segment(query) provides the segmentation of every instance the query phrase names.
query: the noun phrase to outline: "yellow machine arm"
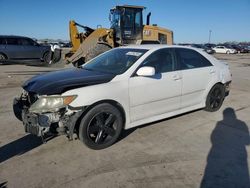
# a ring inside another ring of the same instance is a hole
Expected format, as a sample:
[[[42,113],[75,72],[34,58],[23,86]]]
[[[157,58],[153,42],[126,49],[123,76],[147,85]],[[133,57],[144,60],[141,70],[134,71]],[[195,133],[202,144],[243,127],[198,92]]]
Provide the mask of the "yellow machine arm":
[[[114,47],[113,36],[113,31],[112,29],[100,28],[95,29],[95,30],[86,26],[81,25],[72,20],[72,21],[69,22],[69,27],[70,39],[72,44],[72,48],[70,53],[74,54],[68,58],[67,61],[70,62],[75,62],[81,58],[86,58],[87,55],[96,47],[98,43],[102,43],[110,49]],[[85,33],[79,33],[77,26],[82,27],[85,31]]]

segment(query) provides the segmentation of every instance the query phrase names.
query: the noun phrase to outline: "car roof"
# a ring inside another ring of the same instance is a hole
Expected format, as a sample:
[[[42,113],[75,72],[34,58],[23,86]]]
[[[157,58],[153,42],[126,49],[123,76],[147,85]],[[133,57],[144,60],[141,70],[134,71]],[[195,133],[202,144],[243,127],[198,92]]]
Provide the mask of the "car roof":
[[[0,38],[30,38],[25,36],[11,35],[0,35]]]
[[[197,50],[199,51],[199,49],[193,47],[178,45],[174,45],[158,44],[145,44],[141,45],[131,45],[119,47],[120,48],[127,48],[140,49],[155,50],[165,48],[183,48]]]

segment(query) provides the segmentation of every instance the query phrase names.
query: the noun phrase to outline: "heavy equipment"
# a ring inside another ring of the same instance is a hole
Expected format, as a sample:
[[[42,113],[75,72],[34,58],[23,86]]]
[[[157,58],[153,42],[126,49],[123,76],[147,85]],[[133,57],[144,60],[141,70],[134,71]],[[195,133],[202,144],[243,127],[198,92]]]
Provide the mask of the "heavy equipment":
[[[102,53],[112,48],[125,45],[134,44],[173,44],[173,32],[169,29],[158,27],[156,24],[150,25],[150,20],[151,12],[147,16],[147,20],[145,25],[143,25],[143,15],[142,13],[145,8],[146,7],[140,6],[122,5],[124,6],[116,6],[110,10],[109,18],[111,25],[110,29],[103,28],[99,26],[95,29],[79,24],[72,20],[69,22],[69,26],[70,38],[72,44],[72,48],[70,52],[66,56],[67,61],[72,63],[76,66],[84,63]],[[77,27],[80,27],[84,29],[84,32],[79,32]]]

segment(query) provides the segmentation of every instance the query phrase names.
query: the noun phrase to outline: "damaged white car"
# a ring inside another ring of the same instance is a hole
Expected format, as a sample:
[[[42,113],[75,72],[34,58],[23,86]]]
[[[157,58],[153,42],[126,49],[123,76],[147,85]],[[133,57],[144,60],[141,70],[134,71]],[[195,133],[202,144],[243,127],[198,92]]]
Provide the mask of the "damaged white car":
[[[116,48],[98,56],[79,68],[74,68],[48,73],[34,77],[24,83],[23,88],[24,90],[20,97],[14,99],[13,109],[17,118],[22,121],[26,132],[39,136],[44,137],[49,134],[66,134],[71,140],[75,134],[89,147],[93,149],[102,149],[111,145],[116,142],[123,129],[127,129],[151,122],[166,118],[197,109],[205,108],[208,111],[217,111],[221,106],[226,95],[228,95],[231,81],[231,74],[228,65],[218,60],[204,52],[197,49],[179,46],[155,45],[142,45],[140,46],[131,46]]]

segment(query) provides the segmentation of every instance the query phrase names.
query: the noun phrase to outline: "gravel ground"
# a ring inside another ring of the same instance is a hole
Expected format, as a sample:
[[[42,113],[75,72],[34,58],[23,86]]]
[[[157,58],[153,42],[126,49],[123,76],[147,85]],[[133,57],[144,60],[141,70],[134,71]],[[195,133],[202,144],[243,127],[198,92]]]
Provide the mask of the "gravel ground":
[[[60,136],[50,140],[47,144],[43,144],[39,138],[24,133],[22,123],[15,118],[12,109],[12,99],[21,92],[20,85],[27,79],[35,75],[63,68],[62,64],[50,67],[33,66],[37,63],[23,65],[17,64],[0,65],[0,123],[0,188],[7,187],[103,187],[187,187],[223,187],[227,188],[240,187],[250,187],[249,172],[250,137],[249,139],[250,115],[250,54],[238,54],[234,55],[214,55],[218,58],[229,62],[233,76],[233,81],[230,94],[219,111],[211,113],[200,110],[153,123],[123,132],[122,139],[109,148],[99,151],[90,150],[78,140],[69,142],[65,136]]]

